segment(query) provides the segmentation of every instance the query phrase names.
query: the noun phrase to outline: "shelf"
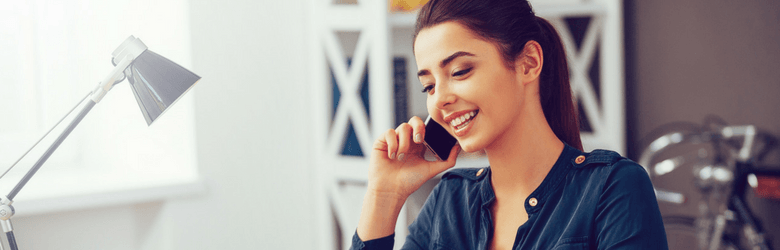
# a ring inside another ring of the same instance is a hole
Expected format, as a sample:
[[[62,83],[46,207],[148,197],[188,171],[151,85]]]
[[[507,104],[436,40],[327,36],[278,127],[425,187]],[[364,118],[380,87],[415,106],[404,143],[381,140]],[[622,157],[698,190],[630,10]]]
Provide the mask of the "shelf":
[[[411,12],[393,12],[388,15],[388,23],[390,27],[414,27],[416,23],[417,16],[420,10],[418,10]]]
[[[591,15],[594,13],[599,13],[601,14],[606,13],[606,8],[602,4],[596,3],[579,3],[577,4],[541,4],[537,6],[534,6],[535,13],[539,16],[545,17],[558,16],[568,16]],[[391,27],[414,27],[415,25],[419,10],[417,10],[410,12],[391,12],[388,16],[388,25]]]

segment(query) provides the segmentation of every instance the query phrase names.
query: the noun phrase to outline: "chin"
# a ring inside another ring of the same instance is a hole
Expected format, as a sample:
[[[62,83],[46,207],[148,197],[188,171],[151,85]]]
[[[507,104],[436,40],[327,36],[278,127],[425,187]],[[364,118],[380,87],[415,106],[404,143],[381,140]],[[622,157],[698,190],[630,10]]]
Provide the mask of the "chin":
[[[484,149],[484,146],[482,146],[475,142],[471,140],[461,141],[459,140],[458,142],[461,148],[461,150],[467,153],[472,153],[477,152]]]

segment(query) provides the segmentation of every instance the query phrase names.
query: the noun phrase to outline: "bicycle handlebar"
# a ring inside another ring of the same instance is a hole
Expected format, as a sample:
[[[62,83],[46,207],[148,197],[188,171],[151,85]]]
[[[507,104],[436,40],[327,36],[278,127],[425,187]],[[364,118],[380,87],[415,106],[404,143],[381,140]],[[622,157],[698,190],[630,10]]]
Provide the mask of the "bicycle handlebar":
[[[669,146],[679,144],[683,142],[704,143],[709,143],[713,141],[713,137],[717,136],[726,139],[741,137],[744,139],[741,147],[738,152],[737,157],[737,161],[746,161],[750,159],[755,138],[757,131],[754,125],[742,125],[740,126],[724,126],[719,129],[714,130],[707,130],[697,133],[688,133],[680,131],[676,131],[662,135],[654,140],[643,151],[638,162],[652,177],[652,173],[650,163],[653,157],[658,153]],[[664,164],[674,164],[671,166],[667,166],[668,169],[673,169],[683,164],[682,160],[676,160]]]

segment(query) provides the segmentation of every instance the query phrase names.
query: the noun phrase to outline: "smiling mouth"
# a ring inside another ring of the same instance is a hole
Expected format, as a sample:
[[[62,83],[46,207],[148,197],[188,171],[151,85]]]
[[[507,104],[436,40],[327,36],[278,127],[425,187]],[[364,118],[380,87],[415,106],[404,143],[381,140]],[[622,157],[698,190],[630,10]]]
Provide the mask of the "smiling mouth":
[[[450,121],[450,124],[456,131],[465,128],[476,116],[479,112],[479,110],[475,110],[468,113],[462,115]]]

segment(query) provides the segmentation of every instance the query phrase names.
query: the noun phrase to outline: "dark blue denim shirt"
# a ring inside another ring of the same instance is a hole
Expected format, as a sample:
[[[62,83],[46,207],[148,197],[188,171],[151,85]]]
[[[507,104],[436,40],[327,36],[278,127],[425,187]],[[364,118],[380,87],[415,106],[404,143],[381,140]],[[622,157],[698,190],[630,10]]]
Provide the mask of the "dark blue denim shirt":
[[[668,249],[662,219],[649,177],[642,167],[612,151],[601,150],[585,153],[566,145],[557,161],[538,188],[527,198],[525,204],[528,220],[518,228],[513,249]],[[487,249],[494,229],[491,213],[491,207],[495,197],[490,179],[491,173],[490,168],[478,169],[454,169],[444,174],[441,181],[433,190],[415,221],[409,227],[410,232],[402,249]],[[392,249],[395,235],[364,242],[355,233],[351,249]],[[578,161],[577,156],[584,156],[584,161]]]

